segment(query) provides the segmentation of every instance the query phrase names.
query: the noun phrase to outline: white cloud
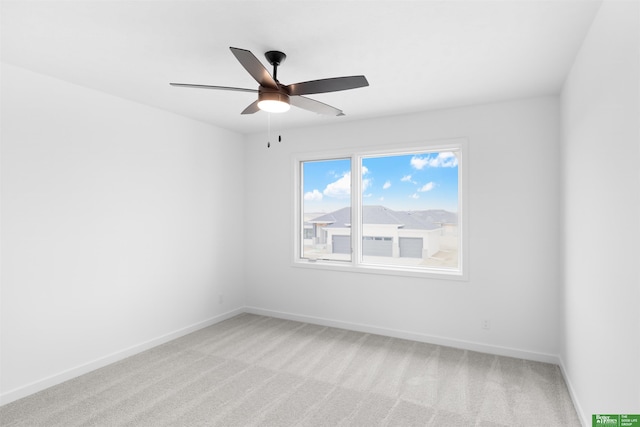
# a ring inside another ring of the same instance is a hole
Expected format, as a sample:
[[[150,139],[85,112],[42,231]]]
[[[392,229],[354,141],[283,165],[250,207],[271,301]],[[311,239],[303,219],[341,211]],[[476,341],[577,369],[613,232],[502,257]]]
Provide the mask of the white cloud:
[[[325,189],[323,190],[323,194],[328,197],[341,198],[346,198],[350,196],[351,183],[351,179],[350,172],[345,172],[343,176],[334,182],[327,185]]]
[[[391,187],[391,183],[390,181],[386,181],[383,186],[382,188],[386,190],[387,189]]]
[[[412,176],[410,175],[405,175],[407,176],[403,176],[401,179],[402,182],[410,182],[415,184],[416,183],[412,180]]]
[[[362,190],[363,192],[367,190],[370,186],[372,181],[373,180],[368,178],[364,179],[363,177],[362,184]],[[367,167],[363,165],[361,170],[362,176],[366,175],[369,171]]]
[[[435,183],[431,182],[429,182],[417,190],[420,192],[426,192],[432,190],[434,187],[435,189]]]
[[[368,194],[363,194],[363,198],[369,198],[373,196],[373,194],[371,193],[366,193]]]
[[[441,152],[434,156],[429,155],[425,157],[413,156],[410,162],[411,166],[418,170],[422,170],[425,166],[434,167],[454,167],[458,166],[458,161],[455,153],[451,152]]]
[[[418,199],[420,196],[416,193],[415,193],[410,196],[409,197],[414,199]]]
[[[322,200],[323,196],[317,189],[314,189],[313,191],[305,193],[304,196],[304,200],[307,201],[318,201]]]
[[[430,166],[435,167],[454,167],[458,166],[458,161],[456,155],[452,152],[440,152],[436,158],[430,160]]]
[[[422,169],[427,165],[429,161],[429,157],[425,157],[413,156],[410,161],[411,166],[418,170]]]
[[[335,181],[327,185],[323,191],[324,196],[338,198],[346,198],[350,196],[351,184],[351,176],[350,172],[346,172]],[[362,179],[362,189],[363,193],[371,186],[372,180],[370,179]],[[363,167],[362,171],[363,175],[369,172],[366,167]]]
[[[384,201],[384,197],[381,196],[379,199],[382,203]]]

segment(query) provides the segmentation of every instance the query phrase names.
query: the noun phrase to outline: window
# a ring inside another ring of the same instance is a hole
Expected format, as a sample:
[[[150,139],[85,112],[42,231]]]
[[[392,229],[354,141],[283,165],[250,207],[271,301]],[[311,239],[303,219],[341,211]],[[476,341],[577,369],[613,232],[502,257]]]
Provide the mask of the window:
[[[296,219],[295,264],[317,268],[347,268],[359,271],[417,275],[432,275],[465,278],[464,265],[465,258],[463,196],[463,169],[464,141],[450,141],[444,144],[415,146],[399,149],[330,155],[320,154],[298,155],[294,160],[296,175]]]

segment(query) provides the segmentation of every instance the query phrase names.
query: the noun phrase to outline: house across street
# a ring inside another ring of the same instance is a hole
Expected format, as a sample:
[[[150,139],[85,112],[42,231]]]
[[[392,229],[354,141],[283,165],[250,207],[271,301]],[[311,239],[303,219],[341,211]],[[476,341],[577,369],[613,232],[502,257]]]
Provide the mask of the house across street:
[[[380,205],[363,206],[362,252],[363,261],[379,264],[404,265],[421,265],[457,267],[458,257],[457,214],[443,210],[405,211],[395,211]],[[304,224],[304,257],[337,260],[351,260],[351,207],[346,207],[330,213],[308,217]]]

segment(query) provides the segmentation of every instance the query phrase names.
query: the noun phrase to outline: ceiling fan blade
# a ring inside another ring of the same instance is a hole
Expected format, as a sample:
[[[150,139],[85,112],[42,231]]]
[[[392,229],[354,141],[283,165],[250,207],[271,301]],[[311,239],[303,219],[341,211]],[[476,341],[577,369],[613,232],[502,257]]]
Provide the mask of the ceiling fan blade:
[[[355,76],[332,78],[316,80],[292,84],[284,87],[288,90],[290,95],[304,95],[322,93],[339,91],[364,87],[369,85],[367,79],[362,75]]]
[[[277,83],[264,66],[250,51],[238,48],[230,47],[230,49],[234,55],[241,64],[258,83],[262,86],[277,89],[278,87]]]
[[[234,91],[257,93],[259,91],[254,89],[239,88],[233,87],[217,86],[205,85],[196,84],[174,83],[170,83],[170,85],[178,87],[196,88],[205,89],[223,90]]]
[[[289,100],[291,105],[310,111],[320,114],[336,116],[344,116],[345,114],[340,110],[327,104],[305,97],[301,96],[291,96]]]
[[[259,111],[260,110],[258,106],[258,100],[255,101],[243,110],[241,114],[253,114]]]

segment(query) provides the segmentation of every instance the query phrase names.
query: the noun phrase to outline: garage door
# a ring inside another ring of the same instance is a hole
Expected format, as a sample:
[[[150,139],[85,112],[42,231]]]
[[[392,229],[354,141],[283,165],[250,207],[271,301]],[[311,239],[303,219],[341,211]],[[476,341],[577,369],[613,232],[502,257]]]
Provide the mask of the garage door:
[[[362,252],[364,256],[379,256],[392,257],[392,247],[393,239],[390,237],[380,237],[364,236],[363,241]]]
[[[333,235],[332,238],[332,253],[351,254],[351,237],[347,235],[348,236],[340,235]]]
[[[422,258],[423,238],[410,238],[406,237],[399,239],[400,253],[400,257],[418,258]]]

